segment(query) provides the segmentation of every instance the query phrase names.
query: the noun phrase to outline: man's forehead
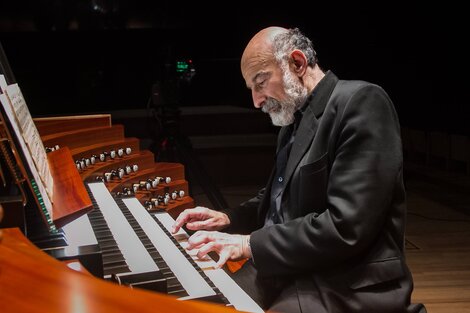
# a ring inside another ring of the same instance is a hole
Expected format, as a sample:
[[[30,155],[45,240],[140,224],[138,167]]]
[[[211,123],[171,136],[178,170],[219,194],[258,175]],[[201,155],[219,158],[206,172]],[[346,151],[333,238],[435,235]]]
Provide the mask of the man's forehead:
[[[271,71],[274,64],[274,59],[272,55],[258,53],[258,54],[246,59],[245,60],[242,70],[244,78],[248,81],[252,81],[258,74]]]

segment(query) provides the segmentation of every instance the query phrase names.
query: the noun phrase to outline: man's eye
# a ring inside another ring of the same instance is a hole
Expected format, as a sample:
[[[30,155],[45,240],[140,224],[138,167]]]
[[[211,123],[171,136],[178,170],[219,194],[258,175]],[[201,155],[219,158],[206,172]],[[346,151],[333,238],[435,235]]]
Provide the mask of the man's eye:
[[[261,89],[261,88],[265,87],[266,83],[266,79],[264,80],[263,80],[257,83],[256,86],[257,89]]]

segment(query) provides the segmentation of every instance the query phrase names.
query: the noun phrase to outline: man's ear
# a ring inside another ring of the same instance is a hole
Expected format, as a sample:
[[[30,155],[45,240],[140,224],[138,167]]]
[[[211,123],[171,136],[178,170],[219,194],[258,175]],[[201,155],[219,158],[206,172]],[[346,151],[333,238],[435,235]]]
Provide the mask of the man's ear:
[[[308,64],[307,59],[303,52],[299,50],[293,50],[295,51],[291,52],[290,58],[290,62],[291,70],[296,74],[299,76],[303,76],[306,71]]]

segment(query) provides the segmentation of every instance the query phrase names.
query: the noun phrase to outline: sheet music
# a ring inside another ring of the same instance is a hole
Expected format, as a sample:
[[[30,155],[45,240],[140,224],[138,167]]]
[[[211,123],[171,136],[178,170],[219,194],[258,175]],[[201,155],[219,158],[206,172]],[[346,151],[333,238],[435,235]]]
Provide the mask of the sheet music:
[[[4,93],[7,86],[7,83],[5,78],[4,75],[0,75],[0,89],[1,93]]]
[[[49,197],[52,198],[53,192],[53,179],[50,170],[46,152],[38,131],[35,125],[18,84],[11,84],[6,87],[5,93],[9,100],[9,104],[12,109],[13,116],[9,118],[12,124],[17,122],[19,131],[16,135],[22,137],[28,149],[24,151],[25,153],[29,151],[40,179]],[[3,103],[4,107],[9,105],[7,103]]]
[[[41,172],[36,164],[41,164],[42,168],[41,169],[46,180],[49,181],[49,186],[52,192],[52,176],[48,177],[50,173],[47,161],[47,156],[45,161],[43,159],[39,160],[41,153],[37,147],[38,143],[31,142],[31,143],[35,150],[31,151],[20,127],[12,105],[8,96],[5,93],[0,95],[0,101],[4,109],[7,116],[6,117],[11,123],[13,129],[18,139],[19,147],[22,151],[26,161],[31,171],[33,178],[35,181],[45,207],[50,217],[52,218],[52,204],[49,192],[47,191],[42,178],[41,177]],[[38,135],[34,135],[34,131],[31,131],[30,136],[31,136],[30,141],[38,139]],[[29,114],[29,110],[27,113],[22,114]],[[27,121],[25,125],[27,128]],[[9,85],[6,90],[8,91]],[[38,160],[35,162],[36,157]]]

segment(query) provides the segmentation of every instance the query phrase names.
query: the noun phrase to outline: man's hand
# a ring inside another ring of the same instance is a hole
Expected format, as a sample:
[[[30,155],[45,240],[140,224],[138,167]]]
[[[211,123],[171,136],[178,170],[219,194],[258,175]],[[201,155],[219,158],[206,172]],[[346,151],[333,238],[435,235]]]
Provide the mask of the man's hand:
[[[236,261],[245,258],[251,258],[251,251],[249,243],[250,235],[235,235],[213,231],[198,231],[189,238],[187,249],[191,250],[195,248],[199,248],[197,255],[198,258],[204,258],[209,252],[214,251],[219,255],[219,259],[215,266],[220,269],[228,260]]]
[[[226,214],[203,207],[198,206],[194,208],[184,210],[178,217],[172,227],[172,233],[176,233],[182,226],[186,224],[186,227],[190,230],[220,230],[230,225],[230,220]]]

